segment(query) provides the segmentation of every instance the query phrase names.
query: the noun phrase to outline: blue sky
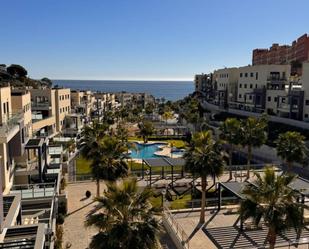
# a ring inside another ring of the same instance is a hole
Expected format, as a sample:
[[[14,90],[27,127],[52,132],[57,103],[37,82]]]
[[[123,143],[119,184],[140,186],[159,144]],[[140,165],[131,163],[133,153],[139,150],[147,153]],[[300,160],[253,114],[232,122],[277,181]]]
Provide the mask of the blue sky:
[[[10,64],[14,63],[24,65],[32,77],[39,78],[46,76],[53,79],[193,79],[194,73],[208,72],[216,68],[251,64],[251,52],[254,47],[268,47],[274,42],[290,44],[292,40],[309,31],[309,0],[303,0],[190,0],[43,0],[11,0],[1,2],[0,63]]]

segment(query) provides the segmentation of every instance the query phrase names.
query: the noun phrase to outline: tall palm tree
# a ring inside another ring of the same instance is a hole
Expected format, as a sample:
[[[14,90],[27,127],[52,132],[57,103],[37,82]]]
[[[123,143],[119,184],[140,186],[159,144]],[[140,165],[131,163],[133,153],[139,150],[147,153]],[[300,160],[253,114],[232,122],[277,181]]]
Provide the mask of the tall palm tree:
[[[219,176],[223,173],[224,162],[220,147],[218,142],[215,142],[210,131],[203,131],[205,132],[195,133],[190,145],[187,150],[184,156],[185,160],[185,170],[192,173],[193,175],[201,177],[202,187],[201,211],[200,216],[200,223],[205,223],[205,211],[206,197],[207,177],[210,176],[214,178]]]
[[[154,249],[158,248],[158,236],[160,229],[159,220],[154,216],[160,214],[160,210],[152,207],[150,203],[150,198],[154,195],[150,188],[146,188],[142,191],[138,189],[137,181],[134,179],[124,181],[121,185],[115,183],[111,184],[107,184],[107,190],[104,197],[100,198],[97,198],[98,204],[88,215],[85,222],[86,226],[95,226],[99,231],[92,239],[89,248],[94,249],[106,249],[104,248],[115,249],[123,248],[130,249]]]
[[[98,146],[91,151],[90,151],[89,155],[92,158],[90,166],[91,168],[92,174],[96,180],[97,184],[97,196],[100,196],[100,180],[109,181],[115,181],[120,178],[127,176],[128,172],[128,166],[125,160],[126,156],[125,155],[128,149],[125,144],[123,144],[120,140],[115,137],[111,137],[106,135],[98,142]]]
[[[279,135],[278,139],[276,140],[277,148],[277,155],[281,157],[281,158],[285,160],[288,166],[288,170],[291,171],[293,162],[301,163],[305,158],[307,153],[307,149],[304,141],[305,137],[303,136],[298,132],[289,131]]]
[[[269,248],[275,248],[276,238],[278,234],[283,232],[290,228],[294,228],[298,234],[299,234],[303,225],[303,204],[297,202],[298,194],[288,186],[294,181],[295,176],[291,174],[280,174],[276,175],[274,168],[268,167],[263,174],[255,173],[256,179],[254,183],[246,186],[242,193],[247,197],[241,204],[240,211],[240,215],[243,221],[251,218],[256,225],[260,224],[262,220],[268,228],[268,232],[267,239],[269,243]]]
[[[250,117],[240,122],[240,128],[239,132],[240,138],[240,143],[243,147],[247,147],[247,176],[249,179],[250,175],[250,166],[252,158],[252,151],[253,147],[259,147],[263,145],[266,141],[267,137],[266,131],[267,125],[267,121],[264,115],[260,118],[258,118]]]
[[[227,118],[220,128],[221,132],[221,138],[228,143],[230,147],[228,152],[229,154],[229,165],[230,179],[232,179],[232,169],[231,171],[232,163],[232,159],[234,147],[240,144],[240,136],[239,132],[240,128],[240,122],[235,118]]]

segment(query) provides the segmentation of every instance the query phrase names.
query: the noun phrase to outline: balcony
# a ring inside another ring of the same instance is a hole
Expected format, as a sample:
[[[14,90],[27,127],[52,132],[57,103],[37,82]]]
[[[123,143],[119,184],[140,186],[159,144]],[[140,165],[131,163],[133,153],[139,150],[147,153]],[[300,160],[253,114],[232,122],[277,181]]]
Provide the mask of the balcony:
[[[0,125],[0,143],[6,143],[9,141],[19,132],[20,128],[20,123],[22,122],[23,118],[23,112],[19,111],[16,113],[10,113],[7,115],[2,115],[1,120],[2,121]]]
[[[290,111],[293,112],[299,112],[300,108],[299,110],[300,106],[295,104],[291,106],[290,104],[281,103],[278,107],[277,109],[282,112],[286,112],[289,113]]]
[[[31,106],[32,110],[50,110],[51,108],[51,106],[49,102],[31,102]]]

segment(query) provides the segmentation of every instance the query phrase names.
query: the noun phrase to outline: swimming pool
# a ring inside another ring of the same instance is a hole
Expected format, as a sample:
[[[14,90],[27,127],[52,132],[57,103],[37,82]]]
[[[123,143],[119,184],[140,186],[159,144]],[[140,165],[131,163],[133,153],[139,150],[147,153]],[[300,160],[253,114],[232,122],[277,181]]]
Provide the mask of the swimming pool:
[[[161,157],[153,154],[161,149],[159,147],[163,145],[167,145],[164,143],[157,143],[147,144],[133,143],[135,144],[135,148],[130,150],[132,151],[131,152],[130,157],[132,158],[139,159],[143,159],[156,158]]]

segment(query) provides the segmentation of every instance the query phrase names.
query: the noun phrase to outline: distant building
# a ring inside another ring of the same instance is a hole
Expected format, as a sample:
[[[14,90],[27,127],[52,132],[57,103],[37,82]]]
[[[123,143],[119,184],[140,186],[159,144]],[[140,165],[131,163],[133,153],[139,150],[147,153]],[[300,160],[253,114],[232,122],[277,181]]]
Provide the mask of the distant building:
[[[296,40],[292,42],[292,45],[280,45],[276,43],[272,45],[269,49],[254,49],[252,56],[252,65],[275,64],[277,65],[282,64],[288,64],[294,61],[301,62],[299,63],[305,62],[309,60],[309,38],[307,34],[303,35]]]

